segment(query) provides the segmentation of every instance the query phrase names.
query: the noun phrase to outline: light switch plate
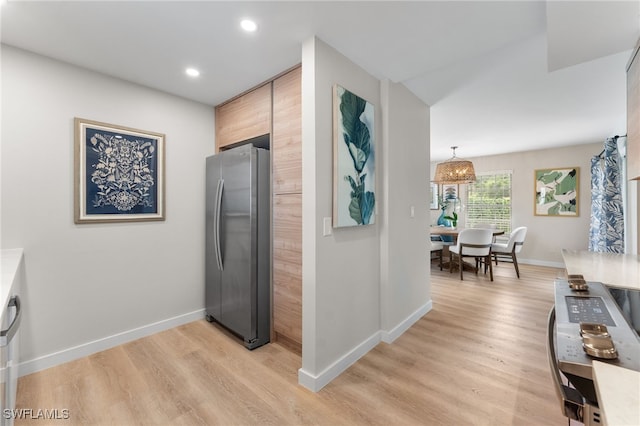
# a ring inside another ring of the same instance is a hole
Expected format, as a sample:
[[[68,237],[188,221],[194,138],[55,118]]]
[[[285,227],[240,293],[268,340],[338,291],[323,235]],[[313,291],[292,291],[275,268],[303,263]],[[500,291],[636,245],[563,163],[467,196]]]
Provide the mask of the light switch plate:
[[[324,217],[323,220],[323,236],[328,236],[332,235],[332,218],[330,217]]]

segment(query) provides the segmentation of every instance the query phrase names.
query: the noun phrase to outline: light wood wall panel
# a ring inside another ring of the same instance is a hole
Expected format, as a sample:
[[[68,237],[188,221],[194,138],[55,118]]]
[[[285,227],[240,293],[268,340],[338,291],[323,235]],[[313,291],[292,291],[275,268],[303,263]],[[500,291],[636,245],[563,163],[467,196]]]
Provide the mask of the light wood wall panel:
[[[273,83],[273,131],[272,135],[273,175],[273,194],[292,193],[302,193],[301,128],[301,66],[276,79]]]
[[[629,179],[640,180],[640,51],[640,40],[634,52],[627,71],[627,159],[628,175]]]
[[[301,353],[302,347],[302,170],[301,147],[302,142],[301,119],[301,67],[297,67],[275,79],[273,83],[273,122],[271,144],[272,154],[273,192],[274,196],[273,207],[274,224],[273,229],[273,329],[276,340],[297,353]]]
[[[267,83],[215,108],[216,126],[216,150],[219,151],[226,146],[234,143],[271,133],[271,118],[272,100],[271,95],[272,87],[271,83]]]
[[[302,342],[302,194],[275,194],[273,200],[273,314],[274,318],[273,327],[278,341],[280,336],[284,336],[294,351],[301,352]]]

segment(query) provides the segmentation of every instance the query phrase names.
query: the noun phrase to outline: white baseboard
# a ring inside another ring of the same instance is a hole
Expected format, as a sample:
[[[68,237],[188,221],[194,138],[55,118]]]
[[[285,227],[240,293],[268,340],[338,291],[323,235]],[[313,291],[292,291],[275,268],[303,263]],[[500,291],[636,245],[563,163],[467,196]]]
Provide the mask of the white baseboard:
[[[205,309],[195,311],[163,320],[120,333],[46,355],[34,359],[21,362],[18,366],[18,370],[19,376],[23,376],[74,360],[147,336],[194,321],[204,318],[205,313]]]
[[[427,313],[432,309],[432,302],[430,299],[426,304],[422,306],[404,320],[390,331],[381,330],[375,333],[371,336],[317,375],[313,375],[302,368],[298,369],[298,383],[314,392],[318,392],[325,386],[357,361],[372,349],[380,342],[391,343],[401,335]]]
[[[372,349],[381,341],[381,332],[378,331],[371,336],[317,375],[314,375],[300,368],[298,371],[298,383],[308,389],[314,392],[318,392],[325,386]]]
[[[517,258],[519,264],[525,264],[537,266],[543,266],[556,268],[565,269],[565,266],[563,262],[557,262],[545,261],[533,259],[523,259]]]
[[[391,331],[381,330],[381,341],[389,344],[396,340],[400,336],[432,309],[432,300],[429,300],[426,304],[422,306],[395,327]]]

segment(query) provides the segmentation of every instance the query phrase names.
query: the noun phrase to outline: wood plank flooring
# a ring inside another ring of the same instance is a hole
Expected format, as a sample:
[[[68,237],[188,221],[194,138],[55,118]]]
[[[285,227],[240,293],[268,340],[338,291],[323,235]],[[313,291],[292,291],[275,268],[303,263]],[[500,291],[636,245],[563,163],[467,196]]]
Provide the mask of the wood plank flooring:
[[[553,278],[563,273],[556,269],[521,265],[521,280],[516,279],[513,265],[504,263],[495,268],[495,282],[490,282],[488,276],[466,272],[461,282],[458,275],[439,270],[434,262],[432,269],[433,309],[391,345],[382,343],[317,394],[297,385],[297,370],[301,364],[301,358],[276,343],[249,352],[238,342],[215,326],[201,320],[98,353],[88,357],[23,377],[19,381],[17,407],[24,409],[69,409],[69,419],[18,419],[16,425],[305,425],[566,425],[553,389],[546,356],[545,333],[547,314],[553,303]]]

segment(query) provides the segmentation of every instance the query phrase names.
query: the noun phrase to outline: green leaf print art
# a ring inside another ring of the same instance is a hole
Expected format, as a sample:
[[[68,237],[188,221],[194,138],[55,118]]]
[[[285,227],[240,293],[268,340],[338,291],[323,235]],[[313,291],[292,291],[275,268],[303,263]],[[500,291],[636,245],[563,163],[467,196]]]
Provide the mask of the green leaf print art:
[[[561,169],[540,169],[535,171],[535,201],[534,214],[540,216],[563,216],[574,217],[578,216],[579,210],[579,168],[576,167]]]
[[[334,91],[334,227],[366,225],[374,223],[375,195],[375,164],[373,147],[374,123],[374,110],[373,105],[348,90],[336,85]]]

